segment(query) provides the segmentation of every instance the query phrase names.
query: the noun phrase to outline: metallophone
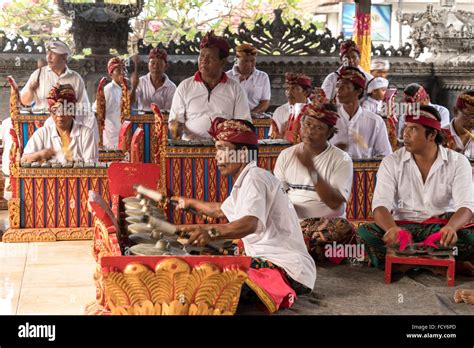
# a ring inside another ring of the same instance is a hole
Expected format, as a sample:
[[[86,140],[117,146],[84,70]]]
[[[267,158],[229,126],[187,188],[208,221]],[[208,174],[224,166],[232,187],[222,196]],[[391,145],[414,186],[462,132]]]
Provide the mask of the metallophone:
[[[145,177],[139,177],[134,169],[135,164],[113,163],[110,168],[112,176],[126,177],[126,184],[120,187],[111,181],[110,191],[114,191],[112,211],[99,195],[90,193],[88,205],[94,217],[94,232],[93,251],[97,264],[94,277],[96,285],[96,299],[86,310],[88,314],[139,315],[228,315],[235,314],[239,300],[241,287],[247,278],[247,271],[250,265],[250,257],[223,255],[226,243],[221,244],[222,247],[184,247],[178,237],[180,226],[175,226],[167,222],[160,208],[165,198],[157,191],[141,186],[135,186],[138,192],[143,192],[137,196],[123,197],[133,192],[129,188],[140,181],[152,186],[157,186],[159,167],[149,167]]]

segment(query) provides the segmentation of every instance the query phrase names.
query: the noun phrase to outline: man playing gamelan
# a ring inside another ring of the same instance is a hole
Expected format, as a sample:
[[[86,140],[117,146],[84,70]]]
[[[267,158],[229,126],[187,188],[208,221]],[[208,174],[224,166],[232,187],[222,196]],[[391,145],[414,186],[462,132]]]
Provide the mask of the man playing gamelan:
[[[71,85],[61,85],[51,90],[48,99],[49,108],[54,125],[46,125],[38,129],[29,140],[24,150],[22,160],[26,162],[33,162],[52,159],[57,162],[69,162],[73,161],[92,162],[98,162],[98,149],[90,128],[78,123],[74,119],[74,113],[77,101],[75,95],[74,90]]]
[[[46,46],[47,52],[46,56],[48,65],[35,70],[22,90],[20,95],[22,104],[29,105],[34,102],[34,109],[48,109],[48,102],[47,98],[51,89],[59,84],[64,85],[71,85],[73,89],[77,99],[76,122],[80,123],[92,129],[96,141],[98,142],[99,138],[97,121],[94,115],[91,111],[91,107],[83,79],[78,73],[69,69],[67,65],[68,58],[71,54],[69,47],[61,41],[58,40],[49,42]],[[46,120],[45,125],[55,125],[51,117]]]
[[[109,149],[118,149],[118,141],[121,124],[121,108],[122,86],[121,88],[122,80],[126,74],[125,66],[123,60],[118,57],[112,57],[108,63],[107,68],[110,78],[113,80],[104,87],[105,105],[106,114],[105,117],[105,125],[103,133],[103,140],[104,148]],[[96,110],[96,103],[94,103],[93,109]]]
[[[234,184],[229,197],[222,203],[210,203],[188,198],[173,198],[179,201],[182,208],[192,208],[208,216],[218,218],[227,218],[230,223],[214,225],[218,233],[208,233],[208,225],[195,225],[188,228],[191,235],[188,242],[203,245],[214,239],[241,239],[247,256],[252,256],[252,269],[249,273],[250,279],[247,283],[267,305],[268,308],[277,308],[283,300],[280,296],[292,293],[301,294],[310,293],[314,286],[316,275],[315,263],[306,249],[296,213],[282,186],[281,182],[269,172],[258,167],[255,161],[250,160],[256,156],[258,140],[255,129],[248,121],[218,118],[213,121],[209,134],[215,139],[217,164],[222,176],[232,176]],[[268,301],[274,303],[268,307]]]
[[[340,50],[339,54],[342,65],[338,70],[327,75],[322,84],[321,87],[324,91],[328,99],[332,102],[336,102],[337,83],[339,75],[342,69],[346,67],[351,67],[359,69],[364,75],[366,82],[370,81],[373,77],[372,75],[362,70],[360,66],[360,55],[361,53],[359,48],[355,42],[351,40],[347,40],[341,43]],[[365,84],[363,90],[365,90]]]
[[[346,150],[353,159],[357,159],[370,158],[389,155],[392,151],[384,121],[380,116],[362,108],[359,104],[359,100],[363,95],[363,91],[366,83],[364,74],[357,68],[348,67],[340,70],[337,86],[337,96],[341,104],[339,105],[338,112],[340,116],[337,122],[336,127],[338,131],[331,140],[331,143],[341,148]]]
[[[242,44],[236,47],[236,62],[231,70],[227,71],[227,75],[239,82],[246,92],[251,112],[256,113],[261,113],[266,111],[269,106],[271,95],[271,88],[268,74],[260,70],[256,69],[256,61],[257,49],[253,46],[249,44]]]
[[[151,110],[151,104],[154,103],[162,110],[170,110],[174,94],[176,90],[176,86],[165,73],[165,71],[168,65],[168,57],[167,52],[163,49],[157,48],[153,48],[148,55],[148,69],[149,73],[139,78],[137,72],[134,72],[131,77],[132,88],[131,95],[132,104],[137,101],[139,111],[140,110]],[[137,64],[138,60],[134,63]]]
[[[292,142],[294,142],[299,136],[299,114],[304,104],[311,103],[310,97],[312,89],[312,82],[311,78],[303,74],[287,73],[285,75],[285,92],[288,102],[277,108],[273,114],[270,132],[273,138],[284,138]]]
[[[212,30],[204,36],[200,44],[200,51],[198,59],[198,70],[193,77],[186,79],[180,83],[174,95],[169,118],[169,126],[173,137],[181,137],[185,140],[195,140],[210,139],[208,130],[213,120],[218,117],[222,117],[226,119],[242,119],[251,121],[249,105],[246,94],[240,83],[228,77],[223,70],[227,63],[230,47],[225,38],[216,36]]]
[[[404,147],[383,159],[377,174],[377,180],[372,205],[375,223],[360,226],[357,232],[361,240],[365,245],[372,263],[375,267],[382,267],[387,246],[393,247],[410,237],[416,243],[425,241],[445,246],[456,246],[458,255],[456,256],[458,269],[472,274],[474,270],[471,261],[474,254],[474,232],[470,222],[474,205],[473,197],[472,172],[470,164],[466,157],[454,151],[441,146],[442,138],[440,134],[441,129],[440,116],[436,109],[430,106],[421,106],[419,114],[415,113],[407,115],[405,128],[403,133]]]
[[[348,243],[354,234],[353,226],[345,219],[346,213],[346,204],[351,192],[353,171],[352,161],[348,154],[328,142],[337,131],[335,127],[338,117],[336,106],[332,104],[323,104],[319,106],[308,105],[302,112],[301,138],[302,142],[282,151],[277,160],[274,170],[274,174],[283,184],[301,222],[303,231],[309,242],[310,250],[313,256],[320,260],[324,258],[323,253],[324,245],[335,242],[340,243]]]

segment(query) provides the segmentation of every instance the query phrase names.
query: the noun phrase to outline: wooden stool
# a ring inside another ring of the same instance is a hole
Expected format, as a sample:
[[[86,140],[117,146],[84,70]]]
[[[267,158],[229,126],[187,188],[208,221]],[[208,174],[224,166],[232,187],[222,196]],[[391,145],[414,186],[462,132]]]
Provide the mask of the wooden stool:
[[[433,267],[432,271],[436,273],[446,274],[447,280],[447,284],[450,288],[454,286],[455,276],[455,260],[452,254],[446,258],[441,258],[433,256],[427,255],[409,256],[397,255],[394,250],[388,248],[386,253],[385,270],[385,283],[387,284],[391,283],[392,269],[395,269],[397,264],[411,265],[415,266],[413,268],[421,266],[426,266]]]

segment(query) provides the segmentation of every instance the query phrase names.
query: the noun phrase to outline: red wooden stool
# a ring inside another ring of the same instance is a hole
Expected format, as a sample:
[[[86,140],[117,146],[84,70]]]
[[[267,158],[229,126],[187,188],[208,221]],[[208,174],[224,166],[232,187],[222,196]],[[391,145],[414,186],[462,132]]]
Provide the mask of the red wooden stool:
[[[438,258],[434,256],[425,255],[413,256],[407,256],[397,255],[391,248],[387,249],[385,265],[385,283],[387,284],[391,283],[392,268],[396,268],[396,264],[413,265],[415,269],[415,267],[423,266],[436,267],[432,270],[436,273],[439,273],[439,269],[441,268],[448,267],[445,273],[447,278],[447,284],[450,288],[454,286],[455,278],[455,260],[452,254],[446,258]]]

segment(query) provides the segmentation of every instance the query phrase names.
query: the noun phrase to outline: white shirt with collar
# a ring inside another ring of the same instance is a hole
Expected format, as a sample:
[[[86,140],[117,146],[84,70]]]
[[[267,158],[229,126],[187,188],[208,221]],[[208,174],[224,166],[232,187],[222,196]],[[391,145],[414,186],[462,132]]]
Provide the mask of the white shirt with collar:
[[[288,195],[295,208],[299,219],[327,217],[346,217],[346,202],[339,208],[334,210],[327,206],[322,200],[314,188],[313,182],[307,170],[301,163],[296,156],[297,153],[303,151],[304,144],[300,143],[284,150],[280,154],[277,159],[274,170],[274,175],[282,182],[284,187],[288,189]],[[348,154],[331,144],[328,144],[327,148],[320,154],[314,157],[313,162],[319,177],[325,181],[342,195],[347,203],[351,192],[353,172],[353,164],[351,159]]]
[[[164,79],[163,85],[156,90],[151,80],[151,74],[149,73],[144,76],[140,77],[136,92],[136,97],[138,104],[138,109],[143,110],[151,110],[151,103],[155,103],[162,110],[170,110],[174,94],[176,90],[176,85],[170,80],[166,74],[164,74]]]
[[[104,93],[106,105],[106,109],[105,122],[103,134],[103,144],[104,148],[109,149],[118,149],[118,142],[121,124],[121,107],[122,87],[113,80],[104,87]],[[94,111],[96,108],[96,101],[94,104]]]
[[[10,165],[10,150],[13,142],[12,138],[10,134],[10,130],[13,129],[12,121],[10,116],[2,121],[0,128],[0,140],[2,140],[3,149],[2,158],[2,169],[3,175],[9,176],[10,172],[9,163]]]
[[[457,147],[463,150],[463,154],[467,157],[469,158],[473,158],[474,156],[474,143],[470,137],[468,141],[465,146],[457,133],[454,127],[454,120],[449,124],[449,128],[451,135],[452,135],[454,140]],[[474,130],[470,130],[471,134]]]
[[[83,125],[73,121],[70,137],[71,137],[70,148],[73,160],[75,161],[90,162],[98,162],[98,149],[93,137],[91,129]],[[51,160],[62,163],[66,161],[62,149],[62,142],[55,125],[50,126],[46,125],[37,129],[24,148],[23,154],[31,154],[46,149],[51,148],[56,151],[56,156]]]
[[[454,212],[464,207],[474,211],[474,196],[471,165],[466,157],[452,150],[438,146],[438,153],[424,184],[421,174],[411,153],[405,150],[405,146],[383,159],[377,174],[377,180],[372,205],[372,210],[378,207],[384,207],[391,211],[395,220],[405,220],[417,222],[421,222],[431,217],[438,216],[447,212]]]
[[[228,78],[227,74],[223,73],[221,81],[210,91],[202,80],[198,71],[194,76],[186,79],[180,83],[174,95],[169,117],[169,121],[175,120],[181,123],[185,123],[185,128],[183,132],[183,140],[189,140],[210,139],[208,132],[212,122],[215,118],[220,117],[227,119],[241,119],[251,121],[250,110],[245,92],[239,83],[232,79]]]
[[[243,170],[236,181],[228,198],[223,202],[221,209],[227,218],[231,222],[246,216],[255,216],[258,220],[258,226],[256,232],[242,238],[246,255],[253,257],[261,257],[284,269],[291,278],[309,288],[313,289],[316,278],[316,267],[314,261],[308,252],[294,207],[286,194],[280,181],[267,171],[258,167],[253,160]]]
[[[73,86],[78,103],[83,104],[90,108],[90,104],[83,79],[78,73],[69,69],[66,65],[66,69],[64,73],[58,76],[48,65],[39,69],[35,70],[31,75],[21,92],[21,94],[25,93],[29,88],[29,85],[35,81],[37,81],[38,75],[41,69],[38,89],[34,93],[34,99],[35,104],[34,108],[47,110],[48,108],[47,98],[52,88],[57,84],[69,84]]]
[[[373,97],[368,96],[367,99],[364,100],[361,105],[362,108],[376,114],[381,115],[382,112],[383,102],[382,100],[378,100],[371,98]]]
[[[338,74],[339,68],[337,72],[333,72],[327,75],[323,82],[321,86],[325,93],[327,98],[331,101],[335,100],[337,91],[336,86],[339,75]],[[366,81],[366,87],[367,87],[368,82],[373,79],[373,76],[369,73],[365,72],[359,65],[358,68],[365,75]]]
[[[290,105],[288,102],[284,104],[275,109],[272,116],[273,121],[275,122],[277,126],[280,133],[283,131],[283,127],[286,122],[288,122],[290,115]],[[269,131],[270,135],[273,131],[273,127],[271,127]]]
[[[389,141],[388,134],[384,120],[378,115],[366,110],[359,106],[356,113],[351,119],[342,104],[338,108],[339,117],[337,121],[336,127],[338,131],[330,141],[332,144],[345,143],[348,145],[346,151],[353,159],[364,159],[382,156],[386,156],[392,153],[392,149]],[[354,140],[358,137],[362,137],[364,143],[359,143]]]
[[[251,75],[247,79],[240,81],[241,74],[238,70],[238,66],[236,63],[231,70],[227,71],[227,75],[237,81],[243,87],[247,94],[247,98],[249,103],[250,110],[252,110],[259,105],[262,100],[270,100],[271,96],[271,89],[270,82],[268,74],[262,71],[255,69]]]

